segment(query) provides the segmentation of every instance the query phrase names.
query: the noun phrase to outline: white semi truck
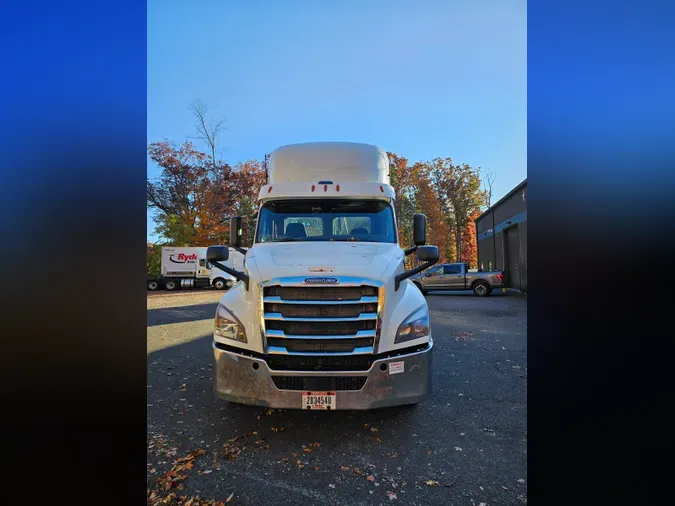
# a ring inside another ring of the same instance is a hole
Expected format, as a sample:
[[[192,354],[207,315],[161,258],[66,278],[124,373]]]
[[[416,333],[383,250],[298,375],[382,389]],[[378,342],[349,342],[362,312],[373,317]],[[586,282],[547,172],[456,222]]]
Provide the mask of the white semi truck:
[[[259,210],[254,244],[246,253],[243,270],[235,270],[223,265],[231,253],[227,246],[209,246],[206,260],[239,279],[220,300],[215,317],[213,346],[215,395],[233,402],[288,409],[368,409],[398,405],[415,404],[427,398],[431,391],[431,362],[433,342],[426,299],[408,278],[438,262],[438,248],[425,245],[425,215],[414,216],[414,244],[406,249],[399,243],[394,208],[395,193],[389,178],[390,165],[386,152],[375,146],[351,143],[306,143],[277,148],[269,158],[268,183],[259,190]],[[241,240],[241,218],[234,217],[231,224],[230,246],[238,248]],[[405,271],[404,258],[415,252],[421,266]]]
[[[206,247],[162,247],[161,266],[161,276],[157,278],[147,278],[147,289],[153,291],[162,288],[169,290],[196,288],[201,288],[211,286],[220,290],[231,287],[236,280],[233,276],[211,265],[206,259]],[[243,264],[243,255],[237,251],[233,249],[224,265],[234,269],[241,268]]]

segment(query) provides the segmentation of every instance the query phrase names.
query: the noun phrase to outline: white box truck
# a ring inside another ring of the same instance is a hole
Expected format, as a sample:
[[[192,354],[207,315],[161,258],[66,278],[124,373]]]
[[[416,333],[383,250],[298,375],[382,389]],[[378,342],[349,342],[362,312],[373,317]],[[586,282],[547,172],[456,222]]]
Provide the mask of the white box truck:
[[[169,290],[196,288],[201,288],[211,286],[218,289],[230,288],[236,280],[233,276],[211,265],[206,259],[206,247],[162,247],[161,260],[161,276],[157,278],[147,278],[147,288],[152,291],[162,288]],[[234,269],[243,267],[243,255],[233,249],[229,258],[224,264]]]
[[[422,402],[431,393],[431,360],[433,343],[427,304],[423,295],[408,278],[438,262],[438,248],[425,245],[425,215],[414,215],[414,244],[406,250],[399,244],[394,206],[395,193],[389,178],[390,165],[386,152],[375,146],[351,143],[305,143],[278,148],[269,156],[268,183],[259,190],[259,207],[254,244],[246,253],[243,269],[237,271],[221,264],[229,258],[228,246],[209,246],[207,260],[239,279],[220,300],[215,317],[213,345],[214,394],[231,402],[290,409],[368,409]],[[242,219],[234,217],[231,224],[230,247],[240,247]],[[422,265],[406,271],[404,258],[415,252]]]

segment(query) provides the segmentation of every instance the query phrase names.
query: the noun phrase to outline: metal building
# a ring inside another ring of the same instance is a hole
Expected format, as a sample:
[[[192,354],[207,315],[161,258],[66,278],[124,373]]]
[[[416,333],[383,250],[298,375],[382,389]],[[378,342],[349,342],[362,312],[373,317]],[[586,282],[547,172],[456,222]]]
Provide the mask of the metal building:
[[[503,270],[505,274],[505,283],[507,287],[527,292],[527,178],[483,213],[475,220],[478,250],[478,264],[480,270]]]

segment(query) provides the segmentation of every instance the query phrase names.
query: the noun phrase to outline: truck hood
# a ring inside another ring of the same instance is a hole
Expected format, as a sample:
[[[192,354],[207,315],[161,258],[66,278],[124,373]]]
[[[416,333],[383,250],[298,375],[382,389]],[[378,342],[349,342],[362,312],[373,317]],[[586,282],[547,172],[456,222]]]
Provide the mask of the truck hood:
[[[353,276],[381,280],[387,268],[397,256],[402,256],[402,250],[395,244],[385,243],[325,242],[304,242],[300,243],[273,243],[256,245],[247,253],[247,265],[251,276],[260,275],[259,281],[266,281],[274,278],[294,276]],[[256,274],[249,263],[255,265]]]

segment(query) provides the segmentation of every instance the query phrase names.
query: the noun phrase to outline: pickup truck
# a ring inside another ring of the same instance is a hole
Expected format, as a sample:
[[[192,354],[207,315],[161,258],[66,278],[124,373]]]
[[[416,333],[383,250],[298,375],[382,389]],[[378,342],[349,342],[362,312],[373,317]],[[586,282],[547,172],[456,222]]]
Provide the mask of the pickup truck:
[[[450,263],[435,266],[411,278],[414,283],[420,290],[424,294],[434,290],[472,290],[476,296],[489,296],[493,290],[503,288],[503,284],[504,276],[502,271],[480,272],[482,271],[470,272],[468,264],[462,263]]]

